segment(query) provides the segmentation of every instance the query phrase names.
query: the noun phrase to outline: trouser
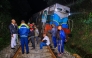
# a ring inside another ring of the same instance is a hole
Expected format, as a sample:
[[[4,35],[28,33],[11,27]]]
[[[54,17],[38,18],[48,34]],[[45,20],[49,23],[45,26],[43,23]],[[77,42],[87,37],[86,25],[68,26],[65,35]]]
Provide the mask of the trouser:
[[[54,48],[58,47],[57,46],[57,41],[55,36],[52,36],[52,41],[54,45]]]
[[[16,36],[16,43],[18,43],[18,33]]]
[[[63,53],[64,53],[64,41],[60,40],[58,40],[58,50],[60,54]]]
[[[31,38],[32,47],[35,49],[35,40],[34,36],[29,37]]]
[[[44,48],[43,47],[43,46],[47,46],[47,44],[43,42],[41,42],[40,45],[40,49]]]
[[[26,53],[30,52],[29,51],[28,42],[28,37],[22,37],[20,38],[21,42],[22,53],[24,53],[24,44],[26,47]]]
[[[13,34],[13,37],[11,37],[11,48],[15,48],[13,47],[16,46],[16,35],[18,34]]]
[[[39,37],[38,36],[35,36],[35,38],[37,42],[38,45]]]

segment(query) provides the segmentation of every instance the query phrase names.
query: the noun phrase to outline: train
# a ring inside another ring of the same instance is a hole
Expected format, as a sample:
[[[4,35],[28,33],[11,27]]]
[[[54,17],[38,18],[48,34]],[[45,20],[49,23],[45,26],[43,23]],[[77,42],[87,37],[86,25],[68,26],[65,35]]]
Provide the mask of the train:
[[[40,11],[32,16],[30,21],[33,20],[34,20],[34,21],[38,26],[40,31],[44,30],[44,32],[48,32],[46,31],[51,30],[51,25],[53,24],[57,27],[59,25],[61,25],[66,34],[66,36],[70,34],[71,32],[71,26],[70,28],[71,24],[71,20],[68,19],[68,18],[70,15],[70,8],[66,6],[62,5],[58,3],[55,4],[50,6]]]

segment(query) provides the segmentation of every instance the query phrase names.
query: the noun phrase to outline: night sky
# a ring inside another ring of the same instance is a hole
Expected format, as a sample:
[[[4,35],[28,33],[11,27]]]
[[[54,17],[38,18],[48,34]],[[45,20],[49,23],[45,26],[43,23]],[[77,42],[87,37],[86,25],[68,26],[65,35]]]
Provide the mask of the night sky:
[[[21,19],[28,21],[29,18],[34,14],[47,7],[47,3],[45,1],[41,0],[10,0],[10,2],[12,7],[11,14],[12,12],[12,17],[15,18],[16,16],[16,15],[20,17],[20,20],[23,20]]]
[[[20,20],[25,20],[28,21],[29,19],[34,14],[42,10],[43,9],[46,8],[48,6],[47,3],[48,1],[50,1],[50,0],[9,0],[12,8],[10,12],[11,12],[13,18],[16,18],[16,16],[20,18]],[[71,1],[73,1],[73,0],[62,0],[62,1],[61,0],[55,0],[55,2],[58,2],[61,1],[62,4],[67,4],[70,3]],[[53,0],[54,1],[54,0]],[[75,0],[74,0],[75,1]]]

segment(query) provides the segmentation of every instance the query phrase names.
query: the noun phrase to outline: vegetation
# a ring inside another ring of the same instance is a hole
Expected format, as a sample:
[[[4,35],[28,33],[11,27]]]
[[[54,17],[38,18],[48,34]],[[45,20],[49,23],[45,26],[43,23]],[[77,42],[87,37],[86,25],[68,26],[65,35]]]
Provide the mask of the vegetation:
[[[88,1],[86,0],[85,1],[78,5],[76,5],[76,8],[75,5],[71,6],[71,7],[74,13],[75,11],[78,12],[77,14],[73,15],[70,16],[70,19],[73,20],[73,26],[74,24],[73,28],[73,31],[70,33],[72,33],[72,37],[71,37],[66,45],[66,49],[71,52],[73,53],[77,53],[78,54],[83,58],[92,58],[92,9],[91,4],[92,6],[91,0]],[[75,7],[75,9],[73,8]]]
[[[6,46],[10,44],[10,37],[8,27],[9,24],[11,19],[11,15],[9,11],[11,8],[8,0],[0,0],[0,50],[1,50],[6,47]]]

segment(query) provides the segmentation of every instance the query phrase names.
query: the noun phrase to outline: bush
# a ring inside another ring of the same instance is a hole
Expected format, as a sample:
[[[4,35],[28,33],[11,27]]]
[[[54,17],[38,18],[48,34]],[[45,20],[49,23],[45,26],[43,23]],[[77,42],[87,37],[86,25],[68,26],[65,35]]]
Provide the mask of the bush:
[[[83,58],[87,57],[87,55],[91,54],[92,56],[92,13],[91,12],[87,14],[80,14],[71,16],[70,18],[74,21],[74,25],[72,33],[73,37],[69,39],[68,43],[66,45],[66,49],[73,53],[77,53],[83,57]]]

